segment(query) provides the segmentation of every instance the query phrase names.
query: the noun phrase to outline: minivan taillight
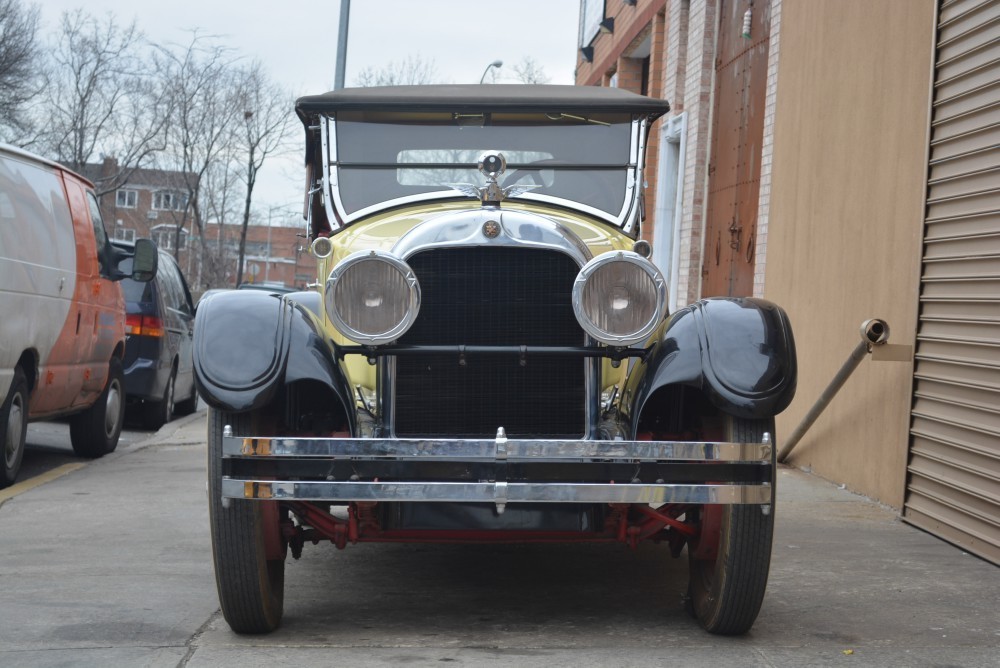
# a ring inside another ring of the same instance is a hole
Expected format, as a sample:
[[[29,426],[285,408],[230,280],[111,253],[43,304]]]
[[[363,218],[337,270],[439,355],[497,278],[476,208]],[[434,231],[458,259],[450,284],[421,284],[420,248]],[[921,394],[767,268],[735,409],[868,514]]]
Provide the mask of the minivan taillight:
[[[126,315],[125,324],[125,331],[127,335],[140,335],[142,328],[142,319],[141,315],[136,314],[134,315]]]
[[[133,314],[126,316],[126,334],[133,335],[139,335],[155,337],[164,337],[164,331],[163,323],[160,318],[153,316]]]

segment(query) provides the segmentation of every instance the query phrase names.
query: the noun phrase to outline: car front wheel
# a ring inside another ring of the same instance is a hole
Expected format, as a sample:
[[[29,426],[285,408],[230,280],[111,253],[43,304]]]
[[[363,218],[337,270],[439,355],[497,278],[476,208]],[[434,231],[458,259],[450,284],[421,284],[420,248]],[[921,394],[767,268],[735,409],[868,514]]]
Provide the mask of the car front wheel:
[[[228,423],[236,434],[249,434],[253,429],[253,414],[235,414],[209,409],[208,431],[209,513],[216,581],[222,613],[233,631],[244,634],[257,634],[270,632],[280,624],[283,610],[285,547],[281,540],[279,510],[276,503],[232,499],[224,506],[221,494],[223,429]]]
[[[747,505],[703,506],[700,512],[700,527],[704,534],[695,545],[689,545],[689,610],[707,631],[722,635],[738,635],[747,632],[753,624],[761,607],[768,578],[774,523],[774,498],[772,485],[772,501],[769,506]],[[726,440],[733,442],[762,442],[764,432],[774,433],[773,420],[751,420],[728,418]],[[712,546],[706,550],[700,541],[706,541]]]

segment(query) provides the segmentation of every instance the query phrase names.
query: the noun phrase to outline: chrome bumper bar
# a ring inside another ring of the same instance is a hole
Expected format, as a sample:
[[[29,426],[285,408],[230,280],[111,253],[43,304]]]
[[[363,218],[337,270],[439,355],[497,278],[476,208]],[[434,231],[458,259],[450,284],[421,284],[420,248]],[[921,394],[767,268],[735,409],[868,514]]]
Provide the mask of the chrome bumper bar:
[[[770,504],[773,496],[770,482],[725,482],[717,463],[772,470],[773,450],[768,433],[761,443],[649,441],[599,441],[506,439],[501,433],[496,439],[369,439],[347,438],[268,438],[232,436],[228,428],[223,439],[223,461],[231,464],[252,462],[293,463],[315,469],[317,479],[286,479],[241,475],[223,476],[222,497],[240,499],[322,501],[469,502],[496,503],[499,509],[508,503],[603,503]],[[346,462],[410,463],[416,467],[433,462],[461,464],[493,463],[501,474],[508,465],[548,463],[582,465],[623,464],[694,465],[703,467],[705,481],[676,483],[602,480],[582,482],[495,479],[458,481],[426,479],[400,480],[344,480],[322,475],[325,466]],[[773,481],[773,473],[762,477]]]
[[[262,500],[293,500],[343,502],[361,501],[450,502],[521,503],[642,503],[655,504],[674,503],[697,504],[771,504],[771,488],[766,482],[760,485],[740,485],[712,484],[696,485],[631,483],[621,484],[568,483],[448,482],[343,482],[247,481],[224,478],[222,488],[223,497]]]

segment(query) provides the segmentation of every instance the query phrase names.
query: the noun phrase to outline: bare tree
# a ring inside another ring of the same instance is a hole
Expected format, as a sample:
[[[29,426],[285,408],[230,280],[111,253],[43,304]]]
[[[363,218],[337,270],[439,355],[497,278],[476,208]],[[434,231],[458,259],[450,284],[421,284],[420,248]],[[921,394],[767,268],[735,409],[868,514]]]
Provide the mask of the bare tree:
[[[244,163],[243,179],[245,186],[245,196],[237,266],[237,285],[242,283],[247,231],[250,219],[253,192],[259,171],[268,157],[283,148],[288,138],[292,120],[293,98],[279,86],[270,81],[259,62],[255,62],[241,73],[240,80],[243,114],[243,125],[239,133]]]
[[[19,0],[0,0],[0,129],[5,129],[4,135],[10,139],[26,130],[27,121],[24,116],[25,106],[40,92],[41,56],[37,35],[39,22],[39,9],[37,5],[24,6]]]
[[[150,62],[143,50],[143,39],[135,24],[120,25],[112,13],[100,20],[80,9],[62,14],[58,36],[51,52],[52,68],[46,89],[50,131],[49,149],[58,160],[79,172],[99,152],[115,156],[118,168],[114,174],[102,174],[95,182],[98,195],[115,190],[127,181],[130,174],[154,153],[165,148],[164,133],[169,115],[170,98],[150,67]]]
[[[358,74],[355,80],[355,85],[361,87],[400,85],[422,85],[435,83],[438,78],[434,61],[424,61],[420,55],[408,57],[398,64],[394,61],[381,68],[367,67]]]
[[[549,83],[550,77],[544,72],[544,67],[539,64],[530,56],[526,56],[517,64],[512,68],[518,81],[524,84],[544,84]]]
[[[231,144],[206,171],[200,182],[198,199],[203,217],[207,247],[202,265],[200,283],[205,286],[215,287],[232,285],[236,277],[238,248],[234,248],[225,233],[226,225],[238,220],[241,214],[240,189],[242,172],[240,168],[235,143]]]
[[[238,87],[233,73],[235,58],[228,48],[214,43],[195,31],[186,47],[161,49],[158,63],[168,77],[168,90],[174,106],[168,132],[168,156],[185,180],[186,201],[183,213],[175,228],[175,255],[179,250],[181,233],[188,222],[192,221],[199,240],[201,268],[209,264],[208,246],[202,219],[200,194],[205,176],[231,146],[234,124],[241,112]],[[203,275],[196,283],[204,285]]]

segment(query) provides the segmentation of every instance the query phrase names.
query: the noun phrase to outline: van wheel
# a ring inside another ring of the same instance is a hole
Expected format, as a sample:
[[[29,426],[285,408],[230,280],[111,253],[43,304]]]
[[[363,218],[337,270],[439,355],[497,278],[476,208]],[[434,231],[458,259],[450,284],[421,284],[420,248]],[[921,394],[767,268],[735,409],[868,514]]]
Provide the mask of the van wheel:
[[[187,399],[179,401],[174,405],[174,414],[177,416],[186,416],[192,414],[197,411],[199,398],[197,390],[192,383],[191,392],[191,396]]]
[[[120,359],[113,357],[109,363],[109,377],[104,390],[95,403],[88,409],[72,418],[70,422],[70,434],[73,450],[80,457],[97,458],[114,451],[117,446],[124,419],[124,376]]]
[[[708,632],[723,635],[738,635],[747,632],[753,624],[761,607],[768,578],[774,523],[774,489],[772,485],[772,501],[766,515],[760,505],[704,506],[700,517],[703,530],[713,531],[707,539],[718,545],[712,557],[696,558],[694,545],[689,545],[689,594],[688,609]],[[774,420],[749,420],[729,417],[727,421],[726,440],[733,442],[761,442],[764,432],[774,434]],[[707,520],[714,512],[717,522]],[[774,451],[772,447],[772,466],[774,466]]]
[[[221,495],[223,427],[228,424],[236,434],[250,434],[253,430],[253,415],[228,413],[209,408],[208,420],[209,516],[216,581],[221,608],[227,622],[235,633],[248,634],[268,633],[279,626],[283,612],[285,554],[287,547],[281,537],[281,520],[283,513],[275,502],[267,502],[230,499],[227,507],[223,507]]]
[[[156,401],[145,401],[142,407],[143,413],[143,424],[147,429],[156,430],[172,419],[174,411],[174,398],[176,371],[172,369],[164,390],[163,399]]]
[[[9,393],[0,410],[0,450],[2,450],[2,458],[0,474],[0,488],[7,487],[15,482],[21,466],[25,447],[28,412],[28,388],[26,379],[20,367],[15,367],[13,379]]]

